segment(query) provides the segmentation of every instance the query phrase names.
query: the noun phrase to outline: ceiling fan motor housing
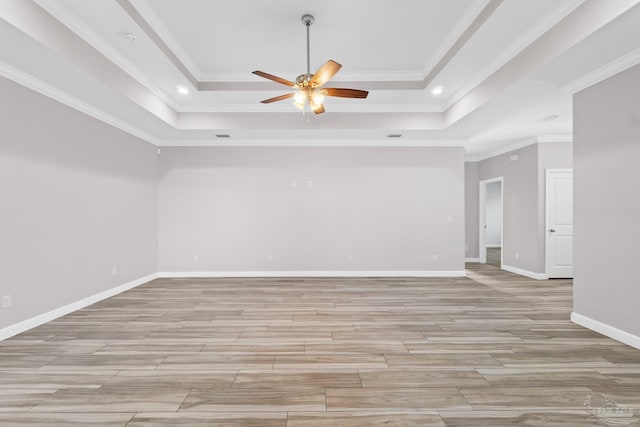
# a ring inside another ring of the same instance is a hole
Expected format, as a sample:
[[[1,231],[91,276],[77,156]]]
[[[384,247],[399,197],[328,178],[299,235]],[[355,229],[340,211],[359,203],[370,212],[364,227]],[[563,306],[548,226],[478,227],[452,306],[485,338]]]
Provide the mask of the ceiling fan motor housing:
[[[318,85],[316,84],[311,82],[311,78],[312,79],[314,75],[312,74],[302,74],[296,77],[296,84],[298,88],[302,89],[310,87],[315,87]]]

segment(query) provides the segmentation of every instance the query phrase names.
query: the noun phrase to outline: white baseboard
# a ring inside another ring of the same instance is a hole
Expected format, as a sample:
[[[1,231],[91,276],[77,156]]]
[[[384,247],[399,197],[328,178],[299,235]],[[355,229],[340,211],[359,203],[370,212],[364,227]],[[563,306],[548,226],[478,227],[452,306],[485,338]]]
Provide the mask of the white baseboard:
[[[465,262],[470,263],[478,263],[480,262],[480,258],[465,258]]]
[[[573,312],[571,314],[571,321],[579,325],[592,330],[613,339],[638,349],[640,349],[640,337],[603,323],[583,315]]]
[[[151,281],[157,278],[157,272],[107,290],[61,307],[39,315],[10,326],[0,329],[0,341],[11,337],[75,311],[141,285]]]
[[[547,280],[548,276],[544,273],[537,273],[526,270],[511,266],[503,264],[502,269],[513,273],[532,278],[538,280]]]
[[[488,248],[501,248],[501,244],[486,244],[485,247]]]
[[[467,275],[463,269],[462,271],[231,271],[187,272],[158,272],[158,278],[255,278],[266,277],[463,277]]]

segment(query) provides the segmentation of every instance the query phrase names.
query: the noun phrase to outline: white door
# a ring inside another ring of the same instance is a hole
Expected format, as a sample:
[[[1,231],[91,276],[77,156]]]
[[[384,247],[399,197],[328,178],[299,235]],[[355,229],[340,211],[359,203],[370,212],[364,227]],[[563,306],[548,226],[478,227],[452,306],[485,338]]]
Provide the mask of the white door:
[[[546,270],[548,278],[573,278],[573,171],[566,170],[547,170],[546,177]]]

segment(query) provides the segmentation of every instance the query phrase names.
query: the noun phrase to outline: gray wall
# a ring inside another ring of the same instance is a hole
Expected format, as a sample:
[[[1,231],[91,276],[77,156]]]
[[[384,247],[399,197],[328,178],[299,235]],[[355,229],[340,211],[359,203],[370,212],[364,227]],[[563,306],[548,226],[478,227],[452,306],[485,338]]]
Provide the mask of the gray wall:
[[[466,250],[465,255],[467,259],[477,259],[479,256],[479,191],[479,181],[478,177],[479,171],[479,162],[465,162],[465,246]]]
[[[464,156],[463,148],[331,148],[327,147],[307,148],[177,148],[163,148],[160,158],[159,199],[159,265],[162,272],[309,271],[460,271],[464,269]]]
[[[538,256],[538,148],[536,143],[523,148],[481,161],[479,165],[479,181],[497,177],[504,176],[503,225],[503,261],[506,265],[534,272],[544,272],[544,266]],[[518,154],[519,158],[515,161],[510,161],[511,154]]]
[[[156,156],[154,147],[114,128],[3,78],[0,78],[0,241],[0,296],[11,295],[14,302],[10,308],[0,309],[0,329],[157,271],[157,227]],[[115,266],[119,272],[113,277],[111,269]]]
[[[636,66],[574,95],[574,154],[575,258],[574,311],[580,314],[640,337],[640,283],[637,263],[640,252],[637,245],[640,240],[640,171],[638,164],[640,155],[640,66]]]
[[[536,273],[545,273],[545,172],[546,168],[572,168],[572,142],[546,142],[537,143],[477,162],[469,162],[465,163],[466,177],[465,187],[466,195],[466,243],[468,247],[467,258],[478,258],[478,211],[479,197],[478,193],[479,181],[504,176],[503,203],[503,250],[504,264]],[[510,156],[518,154],[518,160],[511,161]]]

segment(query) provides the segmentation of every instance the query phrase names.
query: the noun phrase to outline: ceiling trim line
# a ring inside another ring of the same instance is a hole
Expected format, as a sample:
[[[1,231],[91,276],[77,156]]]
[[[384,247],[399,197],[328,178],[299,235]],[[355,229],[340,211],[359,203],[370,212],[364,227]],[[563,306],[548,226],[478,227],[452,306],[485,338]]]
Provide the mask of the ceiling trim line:
[[[199,83],[197,79],[184,64],[142,15],[131,3],[129,0],[115,0],[122,8],[147,35],[151,40],[175,66],[192,85],[197,89]]]
[[[534,41],[583,3],[586,0],[574,0],[565,4],[561,4],[558,8],[549,13],[535,25],[504,50],[490,63],[479,72],[476,77],[467,82],[445,101],[445,109],[449,108],[503,66]]]
[[[52,0],[34,0],[39,6],[64,24],[112,62],[129,74],[175,110],[179,109],[171,98],[144,74],[140,69],[116,50],[100,36],[80,21],[78,17],[65,8],[60,7],[60,4]]]
[[[411,80],[374,80],[362,82],[345,81],[337,82],[341,85],[357,85],[365,90],[424,90],[457,54],[505,0],[488,0],[486,4],[447,50],[444,54],[423,79]],[[199,81],[173,50],[168,45],[148,21],[129,0],[115,0],[169,60],[198,91],[244,91],[271,90],[276,84],[268,82],[234,82],[212,81]]]
[[[445,127],[449,127],[490,100],[541,65],[575,45],[636,5],[640,0],[619,0],[615,2],[584,2],[577,8],[488,77],[472,90],[445,111]]]
[[[476,33],[495,11],[503,2],[503,0],[490,0],[475,18],[457,39],[422,81],[423,89],[427,87],[440,73]]]
[[[545,143],[566,142],[573,142],[573,134],[544,134],[542,135],[538,135],[537,138],[539,143]]]
[[[331,104],[331,113],[442,113],[443,109],[439,105],[431,104],[358,104],[360,105],[343,103],[339,105]],[[267,112],[272,113],[286,113],[291,112],[290,104],[265,106],[264,104],[234,104],[232,105],[202,106],[179,106],[178,113],[263,113]]]
[[[364,139],[273,139],[258,139],[246,138],[238,139],[230,138],[222,141],[213,139],[181,139],[161,140],[159,146],[162,147],[235,147],[239,146],[246,147],[262,147],[266,146],[271,147],[443,147],[447,148],[458,147],[463,147],[469,142],[466,140],[414,140]]]
[[[310,129],[321,129],[326,120],[330,121],[332,129],[349,130],[379,130],[400,129],[409,131],[414,130],[443,130],[443,113],[438,112],[430,113],[374,113],[348,112],[333,116],[323,116],[315,117],[309,122],[300,119],[301,112],[263,112],[251,113],[247,112],[231,113],[179,113],[178,122],[176,128],[182,130],[225,130],[229,129],[266,130],[291,129],[299,130]]]
[[[156,146],[160,144],[160,140],[154,137],[148,133],[87,103],[36,78],[10,65],[0,61],[0,76],[4,77],[40,94],[76,110],[93,118]]]
[[[181,45],[177,40],[169,28],[165,25],[163,21],[149,4],[148,0],[130,0],[132,5],[148,23],[163,41],[173,52],[190,72],[198,80],[202,80],[203,73],[190,55]]]
[[[389,81],[383,80],[377,81],[339,81],[331,82],[341,86],[357,86],[363,90],[425,90],[421,80],[393,80]],[[277,83],[258,81],[253,82],[249,81],[245,82],[229,82],[207,81],[198,83],[198,90],[203,91],[273,91],[279,87]],[[324,87],[332,87],[332,85],[328,85]]]
[[[620,57],[603,66],[584,75],[561,87],[561,90],[567,93],[574,94],[600,82],[610,77],[626,70],[636,65],[640,64],[640,48],[639,48]]]
[[[147,88],[147,87],[114,63],[105,55],[32,0],[5,0],[0,3],[0,12],[4,20],[46,47],[71,60],[94,77],[107,84],[139,106],[168,124],[175,126],[178,120],[178,112]]]
[[[532,136],[507,145],[481,154],[465,156],[465,162],[478,162],[503,155],[538,143],[538,137]]]

